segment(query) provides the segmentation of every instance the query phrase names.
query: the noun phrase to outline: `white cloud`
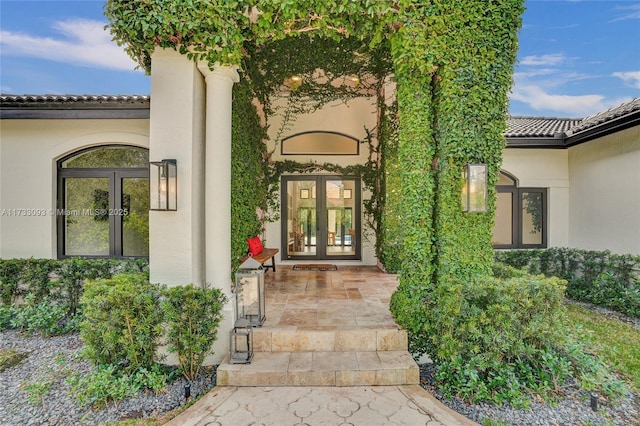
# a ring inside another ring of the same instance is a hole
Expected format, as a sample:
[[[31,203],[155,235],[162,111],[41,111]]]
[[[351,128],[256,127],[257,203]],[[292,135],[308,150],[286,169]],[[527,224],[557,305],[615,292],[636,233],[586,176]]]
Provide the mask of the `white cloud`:
[[[640,89],[640,71],[631,71],[627,72],[615,72],[611,74],[613,77],[617,77],[623,80],[625,84],[637,89]]]
[[[625,11],[623,15],[609,21],[609,23],[625,20],[632,19],[640,19],[640,4],[632,4],[634,5],[616,7],[617,10],[621,10]]]
[[[108,31],[104,29],[105,22],[83,19],[73,19],[54,23],[52,27],[61,34],[61,38],[40,37],[22,33],[0,30],[0,46],[4,55],[32,57],[85,66],[121,70],[133,70],[137,64],[124,52],[124,49],[112,41]]]
[[[605,96],[596,94],[582,95],[567,95],[553,94],[549,93],[539,86],[532,84],[526,84],[522,85],[515,85],[510,99],[522,102],[537,110],[555,111],[561,113],[562,116],[568,116],[586,117],[606,110],[632,99],[630,98],[606,99]]]
[[[556,66],[561,64],[566,61],[566,57],[562,54],[546,54],[544,55],[530,55],[524,57],[519,61],[520,65],[535,66]]]

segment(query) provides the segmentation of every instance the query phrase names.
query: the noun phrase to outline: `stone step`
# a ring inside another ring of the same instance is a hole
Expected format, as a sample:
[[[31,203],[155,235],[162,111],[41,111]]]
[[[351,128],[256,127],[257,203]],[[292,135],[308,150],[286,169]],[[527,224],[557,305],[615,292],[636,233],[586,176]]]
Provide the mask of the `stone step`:
[[[343,352],[339,351],[293,352],[255,352],[251,364],[230,364],[227,357],[217,370],[217,386],[363,386],[419,384],[419,368],[409,353],[405,351],[353,351]]]
[[[366,329],[294,330],[263,327],[253,329],[254,352],[348,352],[352,351],[363,352],[388,351],[408,351],[408,338],[405,330],[392,328]]]

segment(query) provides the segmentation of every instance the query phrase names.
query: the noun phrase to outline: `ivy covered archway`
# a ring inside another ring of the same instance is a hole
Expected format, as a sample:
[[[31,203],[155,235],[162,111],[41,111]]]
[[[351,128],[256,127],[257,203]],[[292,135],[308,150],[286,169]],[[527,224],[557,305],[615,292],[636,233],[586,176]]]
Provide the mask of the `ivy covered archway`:
[[[451,279],[462,280],[490,273],[493,253],[491,243],[493,214],[465,214],[460,209],[461,169],[466,162],[488,163],[490,174],[489,187],[493,189],[500,167],[507,106],[524,0],[492,0],[370,1],[332,0],[289,1],[257,0],[253,2],[218,0],[109,0],[105,6],[113,36],[144,69],[150,72],[152,51],[158,47],[175,49],[195,61],[237,66],[245,77],[236,90],[239,110],[256,117],[250,98],[257,98],[268,112],[269,98],[291,74],[315,73],[319,67],[330,77],[367,72],[374,82],[391,73],[397,85],[397,132],[379,128],[382,180],[378,223],[381,259],[388,268],[399,272],[400,285],[391,305],[397,320],[411,333],[414,353],[424,351],[428,335],[419,315],[437,284]],[[296,94],[322,100],[358,96],[354,91],[327,90],[316,84]],[[256,206],[245,206],[240,218],[247,218],[249,228],[256,228],[255,207],[267,209],[268,190],[261,189],[243,199],[256,199]],[[243,137],[257,147],[265,132],[253,132],[253,137],[245,130]],[[273,54],[284,55],[287,50],[298,53],[274,66]],[[333,56],[351,57],[349,61],[333,60]],[[490,192],[490,206],[494,206],[495,192]],[[255,165],[264,164],[267,158],[257,158]],[[242,239],[233,250],[240,250]]]

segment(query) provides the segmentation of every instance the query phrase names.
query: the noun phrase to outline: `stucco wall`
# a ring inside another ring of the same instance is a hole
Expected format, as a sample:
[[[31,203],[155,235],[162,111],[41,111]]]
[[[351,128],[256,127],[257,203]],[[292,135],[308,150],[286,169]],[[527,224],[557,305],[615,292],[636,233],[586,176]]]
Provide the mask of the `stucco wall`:
[[[318,163],[330,163],[342,166],[366,163],[369,154],[367,145],[360,145],[359,155],[343,155],[339,156],[321,155],[312,157],[308,155],[281,155],[279,140],[295,134],[311,131],[325,131],[338,132],[362,140],[366,137],[365,127],[371,131],[376,125],[376,107],[374,98],[358,98],[350,101],[346,104],[342,103],[330,104],[312,114],[301,115],[296,118],[285,131],[281,131],[282,123],[281,117],[275,117],[269,121],[269,135],[270,143],[269,150],[273,151],[273,161],[291,160],[303,163],[313,160]],[[375,265],[377,261],[375,254],[375,236],[363,224],[362,235],[362,261],[335,261],[339,264],[358,264]],[[281,221],[267,224],[265,235],[268,247],[281,247]],[[363,191],[363,199],[370,198],[370,193]],[[282,260],[280,252],[275,261],[288,263]]]
[[[54,212],[56,205],[56,161],[62,157],[75,151],[88,147],[107,144],[126,144],[148,148],[149,120],[6,120],[0,120],[0,132],[2,139],[0,146],[0,213],[0,258],[34,257],[43,258],[56,258],[56,224]]]
[[[503,160],[502,169],[515,176],[518,180],[518,187],[531,187],[548,188],[548,224],[547,235],[548,247],[566,247],[569,243],[569,185],[568,154],[567,150],[555,149],[532,149],[508,148],[503,151]]]
[[[570,246],[583,249],[598,250],[608,249],[616,253],[640,254],[640,127],[635,127],[570,148],[568,153],[569,176],[571,181],[570,204]]]

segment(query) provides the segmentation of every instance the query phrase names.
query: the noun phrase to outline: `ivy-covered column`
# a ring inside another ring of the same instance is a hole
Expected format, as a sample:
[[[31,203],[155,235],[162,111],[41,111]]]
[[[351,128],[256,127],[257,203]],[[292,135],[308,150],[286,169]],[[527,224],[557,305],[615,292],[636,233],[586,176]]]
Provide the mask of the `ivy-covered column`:
[[[433,131],[434,124],[432,86],[434,68],[425,61],[425,54],[416,48],[416,44],[424,44],[425,27],[421,22],[404,25],[392,38],[392,52],[396,77],[399,121],[398,164],[400,179],[388,182],[387,193],[395,207],[396,222],[401,224],[399,231],[402,239],[400,252],[401,264],[398,291],[392,296],[391,309],[396,319],[411,335],[410,343],[412,352],[420,352],[420,348],[414,345],[421,340],[414,337],[424,334],[422,323],[424,302],[433,286],[433,278],[435,271],[435,256],[434,207],[436,192],[435,174],[433,170],[436,147]],[[394,182],[399,188],[392,187]]]
[[[448,48],[444,61],[438,69],[433,104],[436,120],[434,129],[437,140],[439,162],[437,169],[438,195],[436,199],[437,271],[436,281],[440,285],[458,281],[467,282],[478,275],[490,275],[493,258],[492,240],[496,194],[495,189],[502,160],[502,152],[505,146],[504,133],[508,111],[508,94],[512,81],[512,73],[517,51],[517,36],[522,10],[522,0],[507,0],[489,3],[466,1],[448,2],[441,5],[439,12],[443,18],[447,29],[456,28],[456,32],[444,31],[438,36]],[[461,206],[462,170],[465,163],[485,163],[488,167],[489,212],[485,213],[463,213]]]
[[[401,251],[402,265],[399,278],[400,284],[392,299],[391,308],[395,318],[410,334],[411,349],[415,354],[429,351],[436,335],[445,331],[429,328],[429,312],[444,302],[434,294],[447,294],[447,288],[476,276],[490,275],[493,256],[491,241],[495,198],[495,185],[504,146],[503,133],[508,105],[507,92],[511,85],[511,76],[517,48],[517,37],[523,0],[507,0],[492,2],[452,0],[407,7],[403,23],[392,36],[392,52],[396,77],[400,127],[398,152],[401,194],[396,213],[401,216],[403,243]],[[489,168],[489,213],[463,214],[461,203],[462,171],[465,163],[486,163]]]

